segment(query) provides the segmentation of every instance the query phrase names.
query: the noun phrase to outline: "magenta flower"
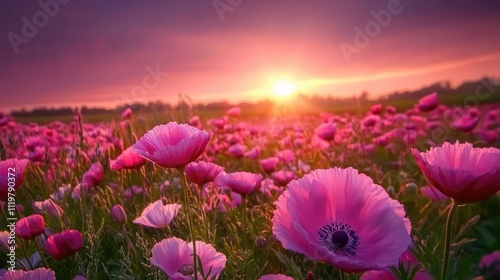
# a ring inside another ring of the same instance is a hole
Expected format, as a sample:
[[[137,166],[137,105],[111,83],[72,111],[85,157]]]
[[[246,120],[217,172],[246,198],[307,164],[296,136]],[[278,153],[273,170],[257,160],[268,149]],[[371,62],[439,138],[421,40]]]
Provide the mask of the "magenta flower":
[[[279,159],[276,157],[271,157],[267,158],[259,160],[259,163],[261,167],[266,173],[270,173],[275,171],[278,163],[279,163]]]
[[[41,234],[44,230],[45,225],[43,216],[38,214],[34,214],[20,219],[16,223],[15,231],[16,235],[22,238],[27,239],[33,239],[37,236]]]
[[[140,217],[136,218],[133,222],[134,224],[138,224],[149,227],[156,228],[163,228],[168,226],[171,222],[177,215],[182,205],[176,203],[172,204],[168,204],[164,205],[161,199],[157,201],[148,205],[142,212]]]
[[[476,126],[479,120],[477,117],[472,117],[474,116],[467,115],[453,122],[452,125],[455,129],[465,132],[468,132],[473,130]]]
[[[379,115],[381,113],[382,109],[382,105],[380,104],[377,104],[373,105],[370,109],[370,113],[375,115]]]
[[[497,279],[499,278],[494,278],[492,277],[500,277],[500,251],[495,251],[491,253],[482,257],[478,265],[480,269],[485,270],[489,270],[489,273],[492,278],[491,278],[492,279]]]
[[[121,116],[122,120],[129,119],[132,115],[132,109],[130,108],[126,108],[121,114]]]
[[[445,201],[449,198],[443,194],[438,190],[436,188],[429,186],[427,186],[425,187],[420,188],[421,193],[426,197],[434,201],[443,202],[441,201]]]
[[[285,275],[283,274],[268,274],[260,277],[259,280],[293,280],[293,278]]]
[[[8,159],[0,162],[0,201],[7,201],[8,199],[9,193],[15,194],[15,193],[20,187],[24,180],[24,172],[29,160],[25,159],[20,160],[16,159]]]
[[[197,162],[192,162],[186,166],[185,171],[187,176],[191,181],[191,182],[195,183],[199,185],[203,185],[214,180],[219,173],[224,170],[224,168],[214,163],[202,161]]]
[[[193,279],[194,270],[193,259],[193,253],[192,242],[186,242],[176,237],[172,237],[155,244],[152,250],[152,254],[151,263],[160,268],[168,275],[170,280],[184,280]],[[196,252],[201,261],[201,265],[207,279],[218,279],[222,271],[225,267],[226,262],[226,258],[224,254],[217,252],[213,246],[209,244],[200,241],[196,241]],[[201,279],[201,274],[199,274],[197,278]]]
[[[119,204],[117,204],[112,207],[111,212],[112,216],[117,223],[121,224],[125,224],[127,220],[127,217],[125,211],[121,205]]]
[[[54,271],[41,267],[43,268],[38,268],[34,270],[29,271],[17,270],[8,271],[3,275],[1,279],[6,280],[56,280],[55,273]]]
[[[84,188],[92,188],[96,186],[102,182],[104,178],[104,171],[102,166],[100,162],[97,162],[92,164],[88,171],[87,171],[83,174],[81,186]]]
[[[496,148],[474,148],[472,144],[468,143],[461,144],[458,141],[454,144],[446,142],[440,147],[434,147],[426,152],[420,152],[416,149],[411,150],[416,162],[431,185],[437,189],[443,194],[456,200],[460,203],[472,203],[486,199],[497,193],[500,189],[500,184],[497,182],[500,177],[500,150]]]
[[[416,106],[418,110],[424,112],[428,112],[433,110],[439,105],[438,96],[437,92],[434,92],[421,98]]]
[[[272,220],[273,226],[273,232],[284,248],[301,253],[313,260],[327,262],[342,270],[349,272],[357,272],[380,269],[397,264],[401,255],[411,243],[410,233],[411,229],[410,221],[405,216],[404,208],[398,201],[391,199],[387,193],[381,186],[374,184],[371,178],[363,174],[359,174],[357,170],[350,167],[346,169],[335,168],[315,170],[305,176],[301,179],[292,181],[278,199]]]
[[[232,191],[242,195],[247,195],[253,192],[259,188],[262,180],[262,175],[254,173],[246,172],[235,172],[224,175],[223,180],[225,185],[232,190]]]
[[[82,247],[83,243],[83,238],[81,234],[78,230],[66,230],[62,232],[54,234],[47,238],[45,245],[45,249],[50,256],[57,260],[60,260],[72,255],[79,251]]]
[[[227,152],[228,154],[233,156],[236,158],[241,158],[244,156],[247,149],[247,146],[246,146],[242,144],[239,143],[232,145],[229,147],[228,146]]]
[[[110,163],[110,168],[117,171],[123,169],[135,169],[140,167],[144,164],[145,164],[147,160],[134,152],[132,147],[129,147],[118,156],[115,160],[111,160]]]
[[[333,123],[321,123],[315,130],[315,134],[322,139],[326,141],[330,141],[333,140],[336,132],[336,125]]]
[[[154,128],[141,137],[139,141],[133,146],[133,150],[139,155],[165,168],[182,168],[199,157],[205,149],[210,139],[211,135],[207,132],[185,124],[180,125],[175,122],[169,122],[168,124],[155,126]]]

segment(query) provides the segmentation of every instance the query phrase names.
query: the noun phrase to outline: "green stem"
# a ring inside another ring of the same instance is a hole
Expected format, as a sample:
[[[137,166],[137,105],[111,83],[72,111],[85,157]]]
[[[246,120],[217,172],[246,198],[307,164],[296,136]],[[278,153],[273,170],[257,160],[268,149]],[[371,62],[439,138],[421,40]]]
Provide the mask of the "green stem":
[[[243,222],[243,239],[244,245],[242,246],[246,246],[247,244],[247,202],[246,195],[242,195],[242,200]]]
[[[47,268],[49,267],[48,264],[47,260],[46,259],[43,254],[43,251],[39,243],[40,242],[38,242],[35,240],[36,245],[39,253],[44,263]]]
[[[445,242],[444,254],[444,258],[442,266],[441,276],[440,280],[444,280],[446,279],[448,266],[450,250],[451,237],[452,233],[452,227],[454,214],[458,206],[458,205],[452,198],[452,203],[448,215],[446,223]]]
[[[198,257],[196,253],[196,242],[194,232],[193,224],[191,214],[191,207],[190,207],[188,191],[189,185],[183,168],[179,169],[179,171],[181,174],[183,187],[183,191],[186,209],[187,213],[188,223],[189,230],[192,241],[193,251],[193,258],[194,280],[198,280],[198,274],[197,263]]]

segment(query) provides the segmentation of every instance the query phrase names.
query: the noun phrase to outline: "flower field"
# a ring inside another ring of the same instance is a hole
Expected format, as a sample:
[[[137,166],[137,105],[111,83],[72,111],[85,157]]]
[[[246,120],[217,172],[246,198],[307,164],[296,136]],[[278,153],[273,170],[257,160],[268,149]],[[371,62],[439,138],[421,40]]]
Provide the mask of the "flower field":
[[[392,106],[373,105],[369,111],[358,114],[335,114],[324,112],[308,115],[277,114],[272,117],[243,118],[241,108],[235,107],[213,118],[167,111],[160,117],[128,109],[106,122],[85,122],[86,115],[77,114],[69,124],[56,121],[46,124],[18,123],[7,115],[0,114],[0,269],[1,279],[335,279],[500,279],[500,195],[500,153],[498,136],[500,132],[500,107],[494,105],[480,107],[449,107],[439,104],[438,95],[434,93],[419,100],[412,109],[400,112]]]

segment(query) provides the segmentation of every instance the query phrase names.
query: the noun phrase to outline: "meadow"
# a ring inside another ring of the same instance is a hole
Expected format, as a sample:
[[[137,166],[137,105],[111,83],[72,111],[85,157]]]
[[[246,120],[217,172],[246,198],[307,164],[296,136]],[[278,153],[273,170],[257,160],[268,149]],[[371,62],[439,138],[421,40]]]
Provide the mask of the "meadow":
[[[346,111],[324,108],[297,113],[297,106],[283,103],[264,113],[248,112],[236,107],[220,112],[199,112],[195,110],[143,111],[130,110],[100,117],[76,114],[65,122],[51,119],[34,120],[0,119],[0,183],[2,210],[0,219],[0,265],[4,279],[19,279],[30,271],[45,279],[104,279],[430,279],[498,279],[500,266],[500,225],[499,206],[500,155],[498,135],[500,131],[500,107],[495,103],[479,107],[459,106],[462,100],[439,100],[432,95],[395,106],[383,102]],[[426,158],[443,169],[435,175],[417,162],[420,154],[432,149],[437,153]],[[7,225],[16,220],[15,236]],[[336,217],[336,221],[320,224]],[[5,272],[14,269],[26,272]]]

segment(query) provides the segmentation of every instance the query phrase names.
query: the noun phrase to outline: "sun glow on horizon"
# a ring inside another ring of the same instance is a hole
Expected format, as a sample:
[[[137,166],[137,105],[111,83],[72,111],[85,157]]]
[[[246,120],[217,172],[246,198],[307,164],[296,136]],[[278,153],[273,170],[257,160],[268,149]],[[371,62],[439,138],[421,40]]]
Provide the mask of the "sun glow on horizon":
[[[275,83],[273,87],[273,92],[276,96],[277,97],[281,98],[289,96],[294,93],[295,93],[297,89],[295,85],[289,81],[287,80],[282,80],[275,82]]]

